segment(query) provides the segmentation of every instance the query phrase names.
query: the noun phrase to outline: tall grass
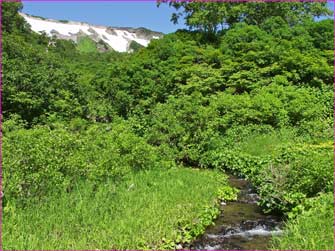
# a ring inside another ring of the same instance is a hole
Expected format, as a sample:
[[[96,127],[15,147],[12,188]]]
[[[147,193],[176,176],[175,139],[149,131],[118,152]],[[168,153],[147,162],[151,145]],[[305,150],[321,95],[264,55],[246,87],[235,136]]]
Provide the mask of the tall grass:
[[[245,139],[241,142],[240,147],[242,152],[250,154],[256,156],[262,156],[272,154],[279,145],[284,145],[288,143],[301,141],[301,138],[297,137],[294,129],[284,128],[283,129],[269,133],[264,134],[260,134],[256,133],[252,135],[250,135]]]
[[[134,249],[153,248],[162,246],[162,240],[175,240],[178,236],[178,230],[182,225],[195,223],[199,220],[199,216],[206,206],[213,206],[217,196],[218,188],[224,184],[224,175],[213,171],[178,169],[142,171],[128,176],[124,182],[117,186],[111,182],[101,183],[98,187],[86,182],[75,185],[75,189],[69,193],[50,194],[47,198],[39,203],[30,205],[26,208],[18,208],[13,205],[7,205],[3,219],[3,248],[24,250],[33,249],[45,250],[56,249]]]
[[[280,250],[334,250],[334,201],[333,194],[329,193],[318,197],[316,202],[312,209],[304,212],[294,220],[290,220],[286,225],[284,235],[279,237],[275,237],[273,241],[274,243],[273,249]]]

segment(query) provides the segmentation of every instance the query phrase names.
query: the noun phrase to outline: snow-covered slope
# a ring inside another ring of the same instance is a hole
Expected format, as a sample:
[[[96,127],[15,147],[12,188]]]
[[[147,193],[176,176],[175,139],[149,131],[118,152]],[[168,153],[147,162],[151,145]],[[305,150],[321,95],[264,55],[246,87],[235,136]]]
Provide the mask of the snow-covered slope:
[[[132,40],[143,46],[147,46],[152,39],[159,39],[164,34],[143,28],[120,28],[101,26],[91,25],[86,23],[69,21],[59,21],[50,19],[46,19],[29,15],[22,13],[19,14],[30,24],[32,31],[40,33],[45,32],[49,36],[55,36],[61,39],[68,39],[77,42],[80,37],[87,36],[96,42],[100,42],[102,41],[107,44],[116,51],[121,52],[126,52],[131,51],[130,44]]]

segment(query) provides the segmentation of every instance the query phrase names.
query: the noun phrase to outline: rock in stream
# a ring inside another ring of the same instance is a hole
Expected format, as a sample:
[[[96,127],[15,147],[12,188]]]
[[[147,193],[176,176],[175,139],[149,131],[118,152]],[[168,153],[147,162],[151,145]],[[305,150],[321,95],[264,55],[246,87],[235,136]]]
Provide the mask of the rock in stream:
[[[209,250],[226,249],[230,250],[234,249],[241,250],[263,250],[269,248],[269,244],[270,240],[273,235],[281,234],[281,225],[280,218],[273,215],[264,215],[257,203],[259,199],[258,195],[256,194],[248,181],[232,176],[231,175],[229,180],[231,185],[241,190],[236,202],[222,203],[221,206],[221,214],[215,222],[215,225],[208,228],[205,233],[190,244],[189,248],[194,249]]]

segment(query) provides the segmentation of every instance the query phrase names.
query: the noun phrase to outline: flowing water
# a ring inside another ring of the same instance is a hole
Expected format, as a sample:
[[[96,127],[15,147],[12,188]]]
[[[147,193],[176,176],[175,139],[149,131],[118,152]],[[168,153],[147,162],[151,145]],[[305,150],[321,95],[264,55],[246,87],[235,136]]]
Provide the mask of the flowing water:
[[[215,222],[215,225],[208,228],[204,234],[190,244],[190,249],[201,249],[212,250],[219,249],[256,250],[263,250],[269,247],[270,240],[272,235],[281,234],[281,227],[280,218],[272,215],[264,215],[257,204],[258,198],[251,186],[250,183],[243,179],[232,176],[229,177],[230,185],[241,190],[236,202],[222,203],[221,208],[221,213]]]

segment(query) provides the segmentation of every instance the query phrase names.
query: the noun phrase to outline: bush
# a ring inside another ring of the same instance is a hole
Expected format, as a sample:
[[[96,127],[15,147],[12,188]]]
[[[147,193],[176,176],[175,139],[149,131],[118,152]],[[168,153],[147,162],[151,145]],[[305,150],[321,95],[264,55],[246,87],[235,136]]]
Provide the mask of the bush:
[[[334,246],[334,227],[333,223],[334,215],[334,198],[332,192],[327,194],[322,194],[316,198],[313,199],[309,202],[313,205],[310,209],[303,212],[295,220],[290,220],[286,223],[283,236],[278,237],[273,238],[273,245],[272,249],[279,250],[333,250]]]
[[[82,179],[88,179],[98,183],[108,179],[114,180],[116,182],[129,172],[160,167],[166,167],[172,163],[167,160],[161,159],[156,149],[148,144],[141,138],[135,135],[125,123],[121,122],[107,125],[92,125],[85,131],[80,131],[80,138],[77,132],[71,132],[63,127],[52,129],[48,127],[37,127],[28,130],[20,129],[5,133],[3,140],[3,151],[5,152],[3,160],[4,180],[4,190],[6,198],[15,199],[24,201],[41,198],[50,191],[71,190],[76,182]],[[5,125],[11,124],[8,121]]]
[[[333,161],[332,143],[330,142],[316,144],[304,143],[298,143],[298,138],[294,144],[293,138],[288,139],[289,135],[294,131],[289,131],[281,135],[281,133],[260,134],[257,136],[251,136],[241,143],[235,140],[235,144],[229,143],[218,148],[214,148],[203,155],[200,162],[204,166],[210,166],[230,171],[235,174],[241,175],[249,179],[256,188],[261,198],[259,203],[265,212],[274,212],[288,214],[294,208],[304,202],[306,198],[316,197],[319,192],[328,192],[333,191]],[[257,142],[262,142],[263,144],[257,145]],[[247,126],[246,130],[250,130]]]
[[[320,192],[328,192],[333,191],[333,187],[334,181],[332,176],[333,170],[333,158],[332,145],[319,146],[317,145],[295,145],[278,150],[278,153],[273,156],[271,161],[263,168],[258,179],[260,184],[259,191],[261,198],[260,205],[264,207],[268,211],[290,212],[295,207],[302,203],[305,198],[315,197]]]

